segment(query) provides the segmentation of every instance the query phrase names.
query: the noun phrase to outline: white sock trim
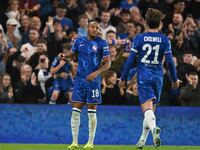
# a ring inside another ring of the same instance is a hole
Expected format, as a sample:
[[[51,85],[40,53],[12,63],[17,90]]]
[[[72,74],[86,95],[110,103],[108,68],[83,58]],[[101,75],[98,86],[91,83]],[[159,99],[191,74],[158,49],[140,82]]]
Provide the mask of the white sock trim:
[[[72,111],[75,111],[81,113],[81,110],[75,107],[73,107]]]
[[[94,109],[88,109],[88,113],[96,113],[96,110]]]

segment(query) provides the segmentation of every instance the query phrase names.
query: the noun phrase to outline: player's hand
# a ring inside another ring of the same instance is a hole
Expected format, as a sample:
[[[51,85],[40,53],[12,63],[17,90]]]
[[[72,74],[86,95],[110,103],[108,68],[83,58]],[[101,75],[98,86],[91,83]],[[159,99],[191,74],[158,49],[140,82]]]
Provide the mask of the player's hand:
[[[192,85],[192,81],[190,77],[186,74],[185,76],[187,80],[188,84]]]
[[[120,88],[121,89],[125,89],[125,81],[122,81],[121,78],[118,84],[118,85]]]
[[[96,71],[94,72],[93,72],[87,76],[87,80],[90,81],[94,80],[97,76],[98,74],[98,72]]]
[[[46,23],[47,26],[52,26],[54,21],[53,17],[49,16],[48,19],[48,21]]]
[[[62,60],[61,59],[59,65],[62,67],[65,65],[66,61]]]
[[[172,88],[175,89],[179,87],[182,82],[182,81],[178,79],[177,81],[172,83]]]

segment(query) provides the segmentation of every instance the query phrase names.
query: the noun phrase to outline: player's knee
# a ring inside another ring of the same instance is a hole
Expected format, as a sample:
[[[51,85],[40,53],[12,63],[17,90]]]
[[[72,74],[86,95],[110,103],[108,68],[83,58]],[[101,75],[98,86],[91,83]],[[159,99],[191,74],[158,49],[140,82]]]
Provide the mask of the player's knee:
[[[84,103],[72,103],[73,108],[76,108],[82,110],[82,108],[84,105]]]

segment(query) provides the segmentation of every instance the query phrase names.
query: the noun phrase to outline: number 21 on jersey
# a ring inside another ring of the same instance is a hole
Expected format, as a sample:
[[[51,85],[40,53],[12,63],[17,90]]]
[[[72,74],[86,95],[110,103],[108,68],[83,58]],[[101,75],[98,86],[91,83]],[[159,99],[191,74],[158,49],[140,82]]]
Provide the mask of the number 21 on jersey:
[[[141,60],[142,63],[151,64],[159,64],[158,58],[160,45],[157,45],[153,46],[149,44],[144,44],[142,48],[142,50],[147,51],[146,53]],[[148,59],[148,58],[151,53],[154,53],[154,59],[152,61]]]

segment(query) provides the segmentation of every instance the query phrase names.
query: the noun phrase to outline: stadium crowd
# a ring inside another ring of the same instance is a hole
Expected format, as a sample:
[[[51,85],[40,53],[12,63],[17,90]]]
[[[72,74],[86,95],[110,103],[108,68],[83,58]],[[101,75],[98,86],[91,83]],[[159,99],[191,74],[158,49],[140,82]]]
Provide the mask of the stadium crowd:
[[[104,105],[139,105],[136,78],[137,73],[136,64],[133,64],[133,68],[130,72],[127,81],[127,89],[123,90],[118,87],[117,83],[126,60],[129,55],[132,40],[136,35],[145,31],[145,24],[144,19],[145,13],[148,8],[156,8],[160,10],[165,14],[160,31],[168,36],[171,41],[171,45],[179,79],[184,81],[179,89],[172,89],[170,76],[165,62],[163,62],[164,68],[164,82],[160,105],[189,106],[200,106],[200,88],[198,80],[200,73],[200,0],[8,0],[10,1],[0,0],[0,96],[0,103],[50,103],[48,104],[70,103],[74,77],[76,73],[77,63],[77,57],[63,61],[59,58],[59,53],[65,53],[70,49],[73,42],[78,36],[87,36],[87,28],[88,22],[94,20],[98,21],[101,29],[101,36],[108,41],[112,63],[111,69],[102,76],[102,97]]]

